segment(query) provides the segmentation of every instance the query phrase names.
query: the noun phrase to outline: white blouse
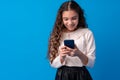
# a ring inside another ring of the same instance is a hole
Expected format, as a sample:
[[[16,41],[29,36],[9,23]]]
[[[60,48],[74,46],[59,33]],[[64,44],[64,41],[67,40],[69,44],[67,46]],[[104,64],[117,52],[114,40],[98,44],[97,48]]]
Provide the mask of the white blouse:
[[[96,49],[95,44],[95,42],[93,34],[88,28],[85,28],[83,29],[80,28],[72,32],[69,32],[63,33],[62,38],[60,43],[61,43],[59,48],[63,46],[64,46],[64,40],[67,39],[72,39],[74,40],[76,45],[80,51],[88,57],[88,61],[87,65],[84,65],[81,60],[78,56],[69,56],[67,55],[65,59],[63,64],[61,64],[60,57],[60,55],[55,58],[51,64],[52,67],[57,68],[58,68],[64,65],[67,66],[74,66],[79,67],[86,66],[93,67],[95,60],[95,47]]]

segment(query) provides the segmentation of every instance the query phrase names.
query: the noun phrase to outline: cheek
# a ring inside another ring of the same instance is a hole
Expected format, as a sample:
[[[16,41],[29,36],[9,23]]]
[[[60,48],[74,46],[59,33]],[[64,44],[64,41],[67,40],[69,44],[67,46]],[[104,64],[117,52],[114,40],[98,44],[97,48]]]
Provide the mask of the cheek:
[[[79,19],[75,20],[75,23],[78,24],[78,20]]]
[[[76,26],[78,25],[78,21],[76,21],[74,22]]]
[[[67,21],[63,21],[63,24],[66,25],[67,25]]]

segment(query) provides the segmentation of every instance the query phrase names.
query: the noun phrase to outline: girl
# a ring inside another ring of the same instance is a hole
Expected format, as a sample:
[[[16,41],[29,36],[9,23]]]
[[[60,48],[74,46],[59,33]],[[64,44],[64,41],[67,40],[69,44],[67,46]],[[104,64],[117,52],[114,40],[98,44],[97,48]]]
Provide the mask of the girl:
[[[86,68],[86,66],[92,67],[94,65],[95,59],[95,43],[93,34],[91,30],[89,29],[88,28],[85,20],[84,13],[80,6],[74,1],[67,1],[63,3],[59,9],[58,12],[54,26],[52,33],[49,40],[49,44],[48,55],[50,62],[51,66],[58,69],[57,70],[55,80],[92,80],[92,78],[90,74]],[[69,47],[64,45],[64,40],[67,40],[70,39],[74,40],[75,45],[74,49],[73,49]]]

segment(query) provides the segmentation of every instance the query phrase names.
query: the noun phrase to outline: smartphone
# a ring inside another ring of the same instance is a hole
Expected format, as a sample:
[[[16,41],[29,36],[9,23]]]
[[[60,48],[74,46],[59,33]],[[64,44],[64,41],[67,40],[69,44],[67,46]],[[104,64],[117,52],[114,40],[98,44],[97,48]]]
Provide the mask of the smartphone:
[[[70,48],[74,49],[74,40],[70,39],[71,40],[64,40],[64,45]]]

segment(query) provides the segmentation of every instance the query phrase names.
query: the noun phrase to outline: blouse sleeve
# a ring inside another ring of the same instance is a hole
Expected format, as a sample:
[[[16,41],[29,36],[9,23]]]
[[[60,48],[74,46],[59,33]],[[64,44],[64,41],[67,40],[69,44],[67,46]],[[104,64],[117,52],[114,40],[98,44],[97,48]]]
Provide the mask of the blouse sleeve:
[[[61,64],[60,57],[60,55],[58,56],[54,59],[52,63],[50,63],[52,67],[57,68],[61,67],[63,64]]]
[[[95,51],[96,47],[95,46],[95,42],[93,34],[91,31],[88,31],[85,36],[86,36],[86,42],[87,48],[86,46],[87,51],[87,55],[86,55],[88,58],[88,62],[86,66],[91,67],[93,67],[95,62],[95,57],[96,59],[95,55]]]

